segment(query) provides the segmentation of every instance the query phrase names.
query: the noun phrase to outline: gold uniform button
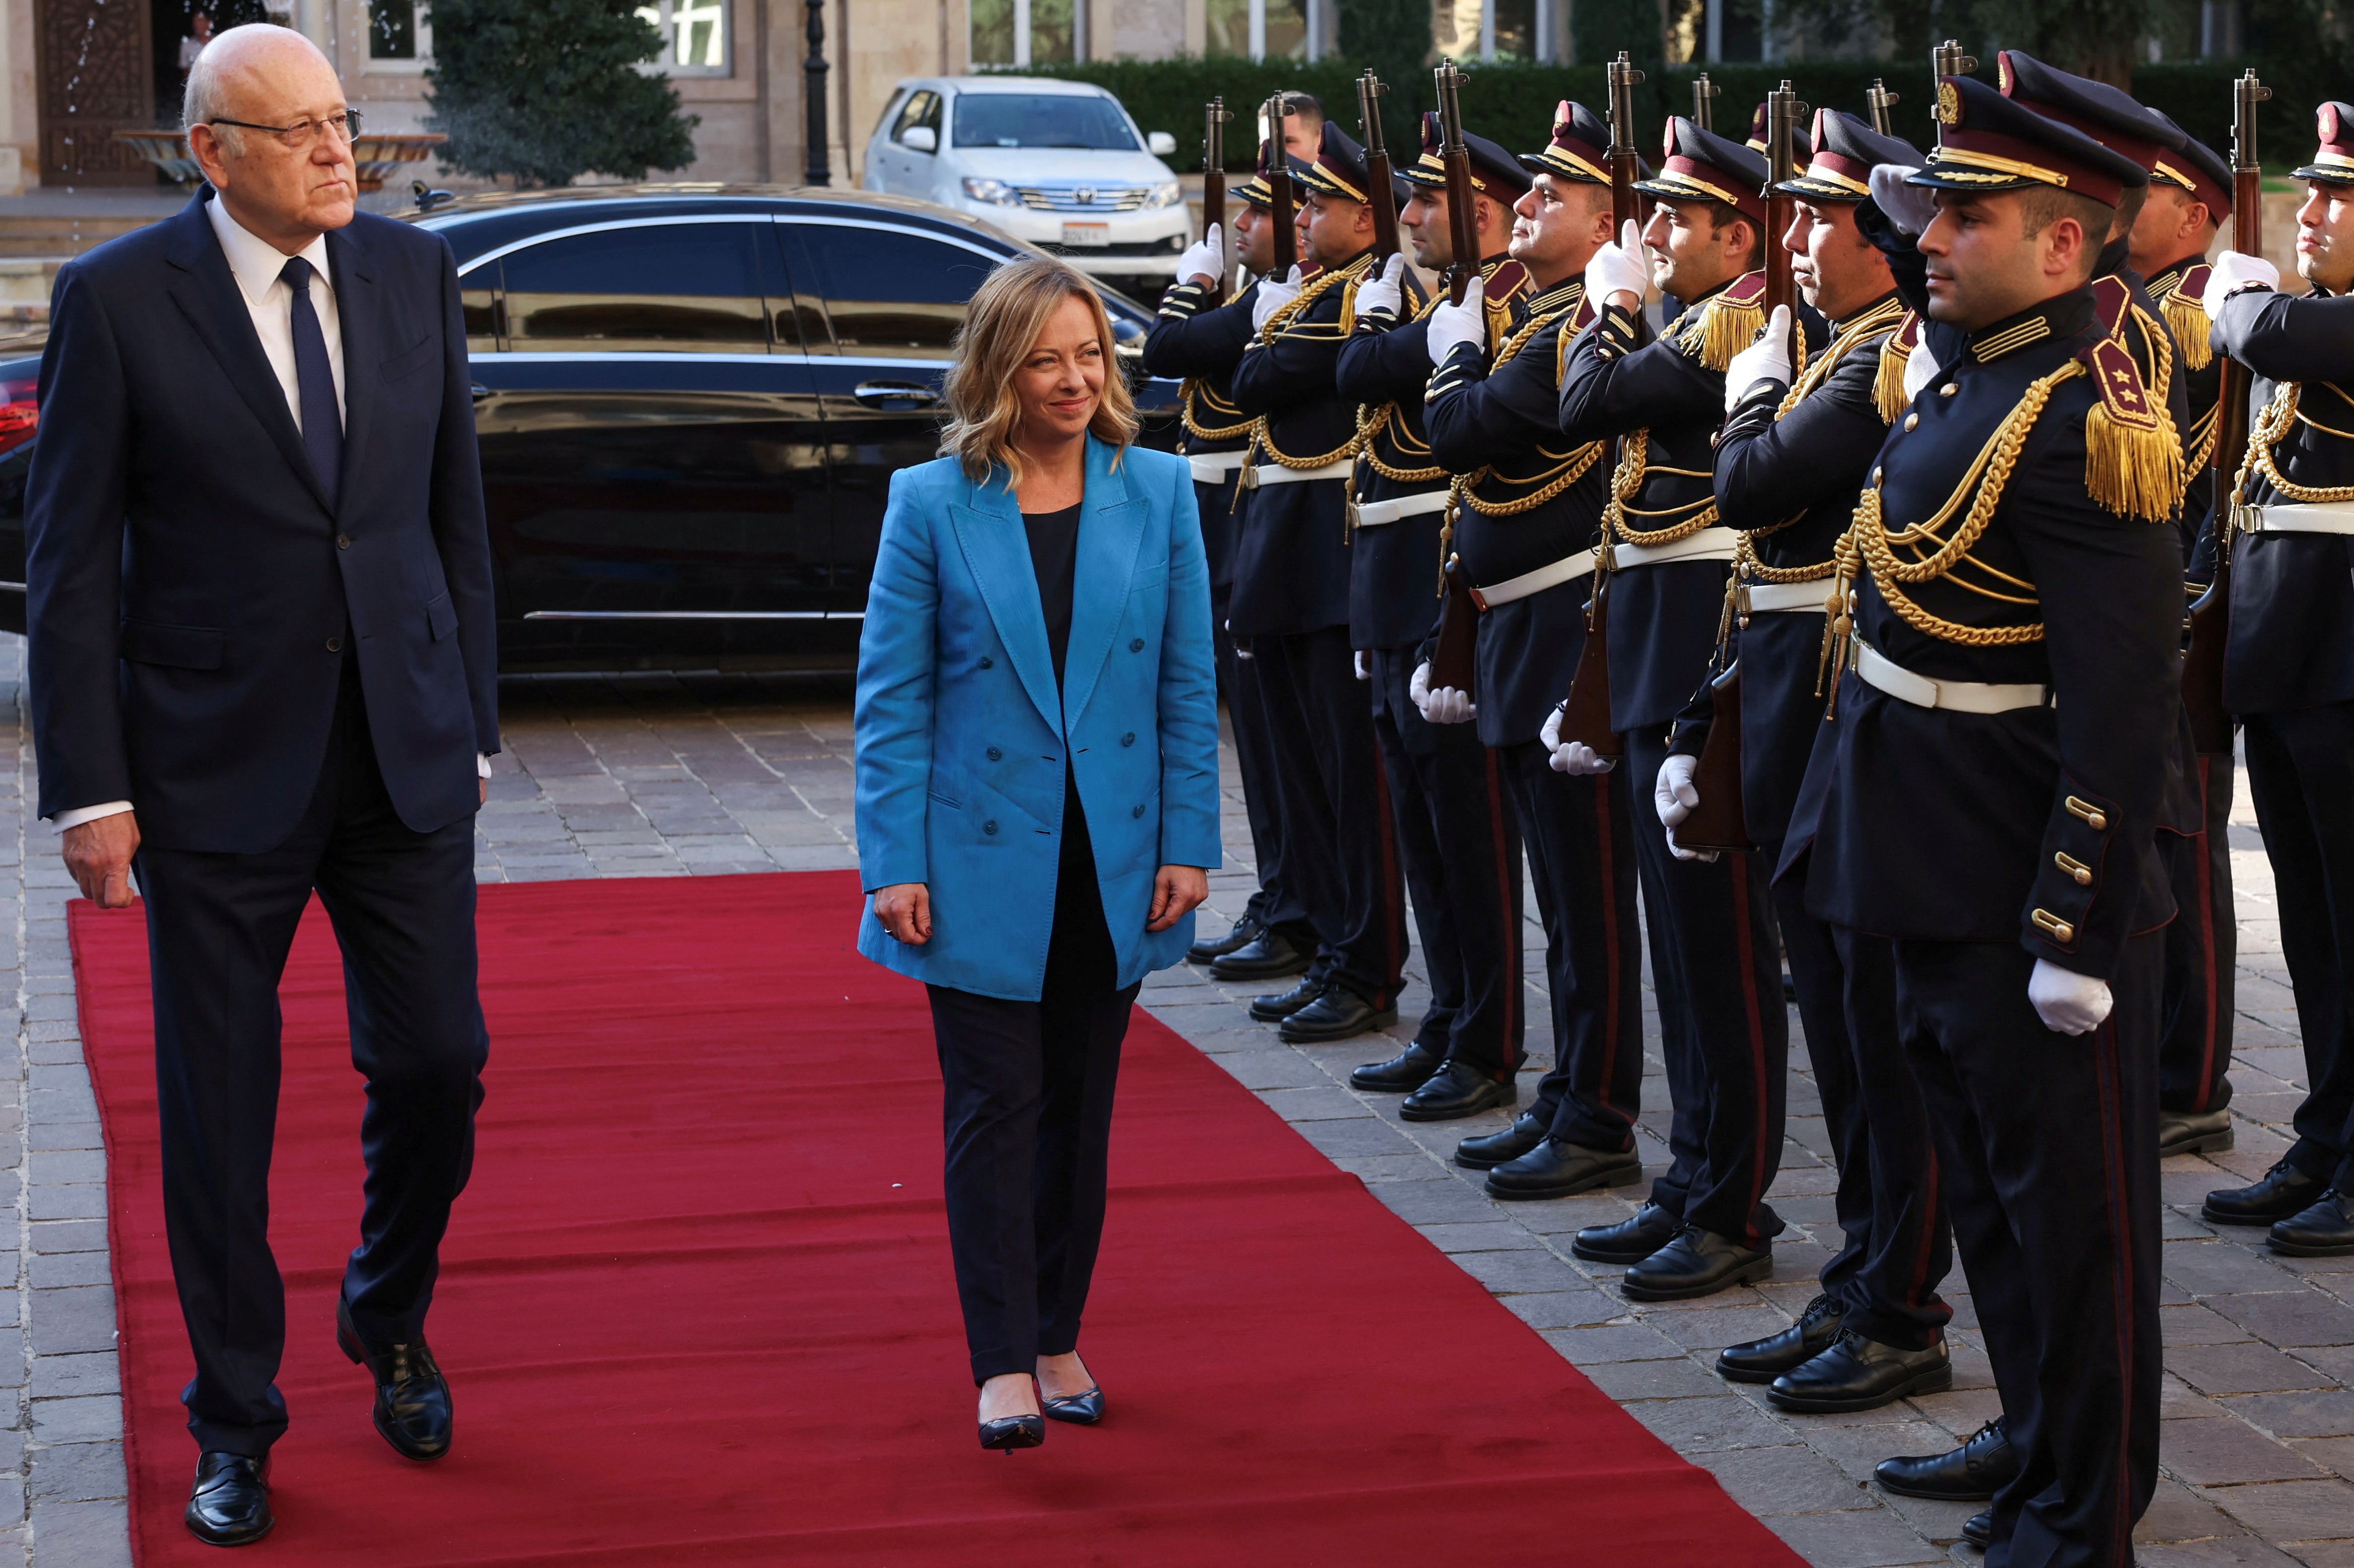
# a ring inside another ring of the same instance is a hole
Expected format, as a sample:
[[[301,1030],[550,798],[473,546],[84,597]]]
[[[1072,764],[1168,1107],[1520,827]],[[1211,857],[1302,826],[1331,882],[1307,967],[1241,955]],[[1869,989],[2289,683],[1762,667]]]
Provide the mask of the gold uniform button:
[[[1875,487],[1881,485],[1883,469],[1875,465],[1872,478],[1872,482]]]
[[[1956,395],[1957,391],[1957,386],[1952,383],[1948,383],[1941,387],[1939,395],[1945,397],[1951,397]]]
[[[1917,427],[1919,420],[1917,413],[1907,414],[1903,426],[1903,430],[1909,433]]]
[[[2065,810],[2085,821],[2094,832],[2105,832],[2108,822],[2105,813],[2098,808],[2070,794],[2064,799]]]
[[[2072,924],[2041,908],[2031,911],[2031,921],[2037,928],[2049,936],[2057,943],[2065,946],[2073,941],[2075,932]]]
[[[2063,852],[2055,853],[2054,860],[2059,868],[2081,885],[2088,885],[2094,881],[2092,867]]]

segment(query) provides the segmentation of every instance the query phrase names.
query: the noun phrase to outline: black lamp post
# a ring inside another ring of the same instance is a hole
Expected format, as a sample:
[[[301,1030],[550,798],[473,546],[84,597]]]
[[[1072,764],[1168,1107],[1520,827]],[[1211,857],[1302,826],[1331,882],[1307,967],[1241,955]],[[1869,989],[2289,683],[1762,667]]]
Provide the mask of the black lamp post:
[[[807,20],[805,32],[810,49],[805,64],[807,161],[805,182],[813,186],[830,186],[826,97],[829,68],[822,55],[825,0],[806,0]]]

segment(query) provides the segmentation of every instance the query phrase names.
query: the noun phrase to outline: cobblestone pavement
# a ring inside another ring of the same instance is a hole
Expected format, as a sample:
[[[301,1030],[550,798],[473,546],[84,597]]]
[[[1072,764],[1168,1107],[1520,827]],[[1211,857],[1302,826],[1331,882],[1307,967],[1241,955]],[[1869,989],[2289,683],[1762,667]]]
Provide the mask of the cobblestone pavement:
[[[1447,1157],[1458,1138],[1503,1125],[1500,1114],[1432,1127],[1399,1123],[1394,1099],[1350,1091],[1347,1069],[1394,1048],[1384,1041],[1294,1048],[1246,1017],[1247,996],[1182,969],[1154,977],[1142,1000],[1590,1376],[1819,1568],[1978,1562],[1957,1534],[1969,1508],[1882,1496],[1866,1479],[1878,1457],[1946,1447],[1998,1409],[1964,1280],[1955,1276],[1956,1389],[1859,1416],[1787,1417],[1708,1370],[1718,1347],[1780,1328],[1806,1305],[1833,1229],[1828,1143],[1794,1015],[1788,1139],[1773,1200],[1787,1222],[1772,1281],[1698,1302],[1641,1306],[1619,1298],[1610,1271],[1567,1256],[1569,1232],[1630,1213],[1630,1200],[1603,1193],[1549,1203],[1495,1205]],[[2304,1076],[2266,868],[2243,789],[2232,837],[2243,926],[2232,1152],[2166,1163],[2164,1478],[2139,1533],[2142,1568],[2215,1563],[2354,1567],[2354,1259],[2284,1260],[2261,1249],[2262,1233],[2210,1227],[2196,1217],[2207,1190],[2252,1179],[2278,1157]],[[0,1080],[0,1200],[16,1204],[15,1296],[0,1307],[0,1383],[19,1394],[0,1434],[0,1520],[37,1568],[107,1568],[127,1562],[112,1302],[103,1246],[103,1158],[74,1020],[55,834],[23,815],[34,772],[20,697],[7,704],[0,781],[0,994],[13,987],[17,1025]],[[839,679],[640,676],[514,679],[504,690],[505,740],[478,835],[478,876],[495,881],[853,867],[848,689]],[[1247,834],[1229,756],[1225,870],[1214,876],[1206,930],[1238,914],[1254,884]],[[1648,1172],[1665,1166],[1668,1098],[1649,1007],[1642,1141]],[[1543,1020],[1542,937],[1532,921],[1527,943],[1531,1018]],[[18,685],[21,642],[0,638],[0,688]],[[1407,1038],[1426,994],[1416,985],[1405,996],[1396,1040]]]

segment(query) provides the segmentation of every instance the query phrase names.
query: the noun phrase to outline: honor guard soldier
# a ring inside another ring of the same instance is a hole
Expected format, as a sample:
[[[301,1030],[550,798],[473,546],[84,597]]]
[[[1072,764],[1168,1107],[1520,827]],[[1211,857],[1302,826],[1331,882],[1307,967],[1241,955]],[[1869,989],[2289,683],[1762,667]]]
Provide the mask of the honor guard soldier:
[[[2173,913],[2154,832],[2180,721],[2179,448],[2135,363],[2098,312],[2093,272],[2122,198],[2147,178],[2140,164],[1967,78],[1946,77],[1939,85],[1940,147],[1911,182],[1935,192],[1937,213],[1919,239],[1939,368],[1887,435],[1842,551],[1833,656],[1846,667],[1794,811],[1783,872],[1805,879],[1808,912],[1840,927],[1890,937],[1899,1028],[1923,1096],[1953,1225],[2015,1447],[2017,1473],[1965,1533],[1989,1542],[1989,1564],[2120,1568],[2156,1480],[2160,1382],[2155,1089],[2162,926]]]
[[[1568,445],[1620,438],[1601,560],[1611,724],[1624,750],[1635,814],[1633,827],[1673,1110],[1670,1166],[1633,1219],[1577,1233],[1572,1250],[1595,1261],[1628,1263],[1623,1290],[1633,1299],[1685,1299],[1767,1277],[1781,1221],[1765,1199],[1777,1168],[1783,1132],[1787,1025],[1772,936],[1767,869],[1744,852],[1707,863],[1672,859],[1649,787],[1665,759],[1671,724],[1710,669],[1737,537],[1716,518],[1712,441],[1724,418],[1724,368],[1762,326],[1765,159],[1680,117],[1670,122],[1664,166],[1637,186],[1658,203],[1643,238],[1651,265],[1640,262],[1633,228],[1588,262],[1585,288],[1600,317],[1571,345],[1560,377],[1559,425]],[[1639,300],[1649,282],[1685,305],[1656,342],[1646,343]],[[1568,744],[1554,758],[1565,772],[1605,770],[1611,765],[1582,744]]]
[[[1857,228],[1875,166],[1920,167],[1922,154],[1853,116],[1823,109],[1815,115],[1809,166],[1776,188],[1796,199],[1795,221],[1781,237],[1806,302],[1829,322],[1829,344],[1798,371],[1790,361],[1791,313],[1777,308],[1759,342],[1734,356],[1724,381],[1731,410],[1717,447],[1714,470],[1719,520],[1740,534],[1734,569],[1743,820],[1766,867],[1776,865],[1825,709],[1823,659],[1835,552],[1902,398],[1880,351],[1905,313],[1886,259]],[[1775,883],[1775,908],[1839,1172],[1837,1213],[1846,1242],[1821,1268],[1821,1292],[1789,1330],[1723,1351],[1717,1369],[1734,1381],[1766,1383],[1773,1404],[1800,1412],[1858,1412],[1952,1383],[1943,1330],[1952,1312],[1936,1292],[1952,1253],[1919,1095],[1897,1042],[1892,959],[1882,938],[1835,928],[1808,914],[1799,880]],[[1655,788],[1661,820],[1679,826],[1701,801],[1698,761],[1711,740],[1714,694],[1704,685],[1679,725]]]
[[[1394,1059],[1356,1068],[1350,1082],[1360,1090],[1406,1094],[1398,1114],[1406,1120],[1453,1119],[1507,1102],[1524,1053],[1520,842],[1511,831],[1497,758],[1469,727],[1429,722],[1416,698],[1418,652],[1433,623],[1449,473],[1434,457],[1424,429],[1424,394],[1431,374],[1425,307],[1401,253],[1356,291],[1353,331],[1337,363],[1338,390],[1359,406],[1360,449],[1352,504],[1351,639],[1370,684],[1374,722],[1385,762],[1406,885],[1416,916],[1433,1000],[1416,1038]],[[1511,204],[1527,189],[1528,176],[1508,153],[1483,138],[1468,135],[1478,234],[1491,310],[1504,313],[1525,291],[1525,274],[1506,258]],[[1420,162],[1403,173],[1401,226],[1417,268],[1439,271],[1454,264],[1437,114],[1425,114]]]
[[[2354,1021],[2343,932],[2354,931],[2354,582],[2349,581],[2347,536],[2354,534],[2354,105],[2330,101],[2318,110],[2319,151],[2296,173],[2309,193],[2298,211],[2297,270],[2312,291],[2300,298],[2276,292],[2277,272],[2264,260],[2227,250],[2217,257],[2204,296],[2217,349],[2250,369],[2253,415],[2246,458],[2222,520],[2231,571],[2230,630],[2224,666],[2224,705],[2242,721],[2251,793],[2277,887],[2283,948],[2297,1004],[2309,1089],[2293,1119],[2296,1139],[2282,1160],[2253,1186],[2210,1193],[2203,1214],[2219,1224],[2269,1224],[2274,1251],[2308,1256],[2354,1255]]]
[[[1503,770],[1546,938],[1553,1059],[1529,1107],[1506,1131],[1464,1139],[1454,1157],[1463,1168],[1487,1171],[1486,1192],[1499,1199],[1546,1199],[1640,1181],[1634,1135],[1642,1074],[1640,954],[1631,821],[1624,771],[1575,777],[1554,771],[1540,730],[1572,680],[1586,641],[1585,612],[1608,477],[1603,442],[1566,443],[1558,433],[1558,370],[1568,345],[1593,318],[1585,302],[1584,267],[1612,233],[1606,124],[1582,106],[1563,102],[1547,148],[1523,160],[1534,182],[1516,205],[1510,255],[1530,280],[1503,332],[1494,335],[1479,295],[1436,313],[1429,345],[1435,366],[1425,413],[1435,461],[1458,475],[1452,545],[1482,604],[1474,647],[1477,731]]]
[[[1255,422],[1231,402],[1230,379],[1252,334],[1257,281],[1219,307],[1204,308],[1231,279],[1224,237],[1213,224],[1211,232],[1181,257],[1175,281],[1165,293],[1141,356],[1147,374],[1182,378],[1182,450],[1193,469],[1212,587],[1212,612],[1220,684],[1228,705],[1259,884],[1243,916],[1225,937],[1197,943],[1187,957],[1209,964],[1215,978],[1234,981],[1268,980],[1305,971],[1318,943],[1315,929],[1285,870],[1270,736],[1256,661],[1236,648],[1226,626],[1243,503],[1237,484]],[[1235,251],[1242,268],[1257,279],[1272,267],[1273,239],[1268,155],[1263,144],[1258,171],[1238,188]],[[1293,175],[1308,167],[1304,160],[1291,159]]]
[[[1356,408],[1337,391],[1335,365],[1353,324],[1353,294],[1368,270],[1373,225],[1363,149],[1328,120],[1316,160],[1299,177],[1308,193],[1298,225],[1302,260],[1319,269],[1311,279],[1262,280],[1254,302],[1255,334],[1231,380],[1234,405],[1255,421],[1241,482],[1248,492],[1228,619],[1236,641],[1248,640],[1267,701],[1287,876],[1300,893],[1320,940],[1314,962],[1293,990],[1256,999],[1250,1012],[1293,1040],[1338,1040],[1394,1023],[1405,947],[1404,896],[1385,779],[1369,701],[1355,677],[1349,633],[1351,554],[1345,508],[1357,440]]]

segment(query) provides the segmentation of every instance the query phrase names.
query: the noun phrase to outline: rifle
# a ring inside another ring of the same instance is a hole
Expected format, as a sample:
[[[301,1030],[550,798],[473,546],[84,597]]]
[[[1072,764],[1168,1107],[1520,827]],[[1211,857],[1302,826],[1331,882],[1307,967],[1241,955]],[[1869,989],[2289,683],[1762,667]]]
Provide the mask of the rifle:
[[[1394,185],[1391,159],[1387,152],[1379,111],[1379,100],[1387,90],[1369,67],[1357,79],[1356,84],[1369,184],[1368,202],[1373,220],[1373,275],[1379,273],[1385,260],[1399,250]]]
[[[1224,106],[1222,95],[1214,97],[1204,110],[1204,235],[1205,238],[1213,227],[1223,228],[1225,214],[1225,175],[1224,166],[1223,132],[1225,124],[1233,119],[1233,113]],[[1222,257],[1219,276],[1210,293],[1214,302],[1224,292],[1227,281],[1227,269]]]
[[[1722,95],[1722,89],[1712,83],[1707,73],[1703,71],[1699,74],[1693,85],[1693,104],[1692,120],[1702,130],[1712,130],[1712,101]]]
[[[1893,136],[1892,108],[1900,101],[1898,95],[1886,90],[1882,79],[1876,78],[1866,95],[1869,114],[1875,132],[1884,136]]]
[[[1808,106],[1798,101],[1788,79],[1766,96],[1767,179],[1763,194],[1767,214],[1764,249],[1765,262],[1764,306],[1769,317],[1776,306],[1791,306],[1794,315],[1797,302],[1793,291],[1790,253],[1781,242],[1792,221],[1795,198],[1778,190],[1781,184],[1796,176],[1795,139],[1800,117],[1808,113]]]
[[[1958,40],[1949,38],[1933,49],[1933,84],[1947,76],[1967,75],[1975,70],[1979,63],[1976,58],[1964,55]]]
[[[1463,76],[1451,58],[1442,60],[1434,72],[1441,132],[1441,155],[1448,203],[1448,223],[1453,256],[1447,271],[1450,303],[1460,304],[1471,280],[1479,275],[1480,259],[1477,226],[1476,196],[1459,105],[1459,85]]]
[[[2234,486],[2247,450],[2251,376],[2247,367],[2227,357],[2220,365],[2211,516],[2216,558],[2211,584],[2189,609],[2190,636],[2180,685],[2199,754],[2225,755],[2232,748],[2232,717],[2223,702],[2223,662],[2229,630],[2230,545],[2236,515]],[[2250,69],[2234,85],[2232,249],[2249,256],[2262,254],[2261,176],[2256,141],[2256,105],[2272,95]]]
[[[1272,153],[1268,175],[1273,229],[1270,276],[1279,280],[1287,278],[1291,269],[1299,263],[1292,184],[1285,127],[1287,112],[1285,93],[1278,92],[1267,102],[1266,113]]]

